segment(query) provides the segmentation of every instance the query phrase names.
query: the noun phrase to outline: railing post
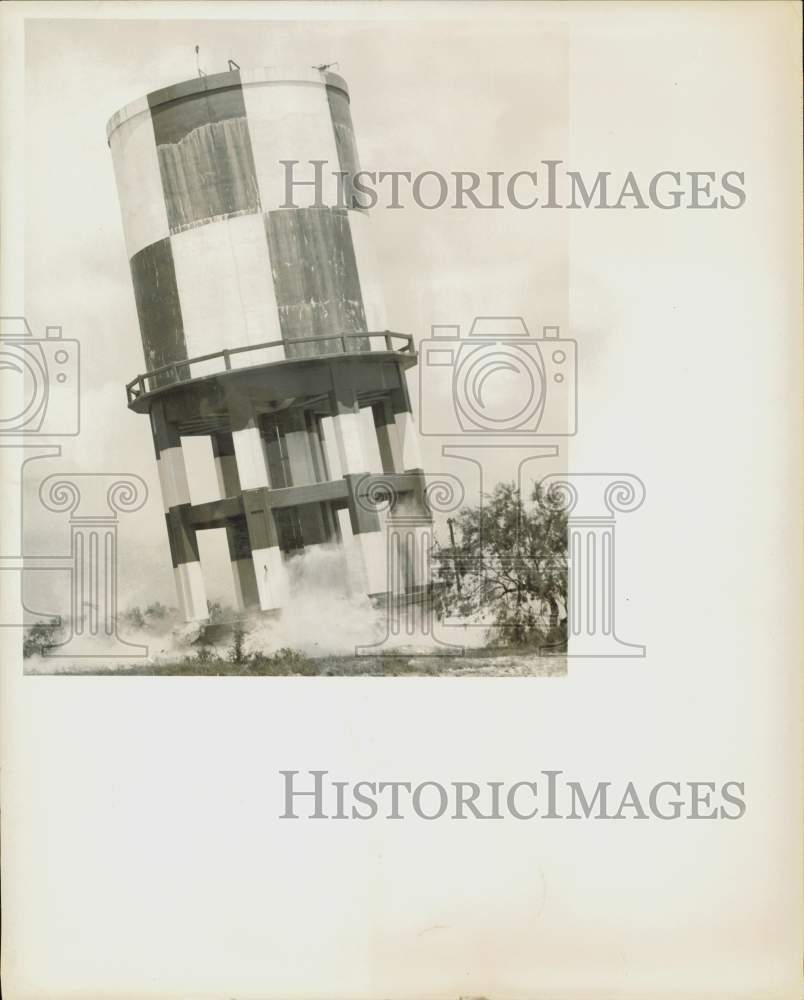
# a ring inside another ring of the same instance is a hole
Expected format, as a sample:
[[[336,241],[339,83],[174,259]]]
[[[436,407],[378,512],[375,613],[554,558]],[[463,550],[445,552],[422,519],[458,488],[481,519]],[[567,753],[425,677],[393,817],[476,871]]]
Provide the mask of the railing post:
[[[386,348],[389,352],[393,350],[392,338],[390,332],[386,330],[384,336]]]
[[[222,351],[225,366],[225,370],[231,370],[230,352],[227,348]]]

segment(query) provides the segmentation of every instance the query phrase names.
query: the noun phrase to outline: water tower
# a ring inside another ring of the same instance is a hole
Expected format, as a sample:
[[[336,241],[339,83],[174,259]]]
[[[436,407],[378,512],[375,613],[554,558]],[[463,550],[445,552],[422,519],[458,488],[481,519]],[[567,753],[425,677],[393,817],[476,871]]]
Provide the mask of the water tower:
[[[127,385],[129,408],[150,418],[179,603],[186,620],[204,620],[208,613],[197,535],[200,530],[225,527],[239,608],[279,609],[288,601],[287,558],[311,546],[335,542],[343,544],[351,573],[370,596],[388,594],[387,557],[382,521],[365,497],[384,478],[422,510],[423,476],[405,374],[417,359],[411,336],[389,332],[367,215],[333,175],[359,171],[347,84],[338,74],[312,68],[290,71],[271,68],[201,76],[151,93],[116,113],[106,127],[115,170],[146,369]],[[209,435],[218,475],[219,498],[211,502],[191,504],[182,438]],[[294,178],[312,180],[318,169],[321,184],[296,185],[288,208],[285,161],[297,161]],[[409,565],[404,586],[413,592],[425,583]],[[366,445],[367,423],[378,447]]]

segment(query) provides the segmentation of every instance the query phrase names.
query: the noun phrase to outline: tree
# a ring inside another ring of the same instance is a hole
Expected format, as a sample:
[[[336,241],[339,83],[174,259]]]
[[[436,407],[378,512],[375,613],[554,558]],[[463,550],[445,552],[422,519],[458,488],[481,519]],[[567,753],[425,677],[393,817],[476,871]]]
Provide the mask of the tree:
[[[474,508],[463,508],[452,523],[454,542],[438,548],[442,612],[490,623],[494,639],[505,645],[561,648],[566,642],[567,566],[567,515],[536,482],[529,504],[525,504],[514,483],[501,483]]]

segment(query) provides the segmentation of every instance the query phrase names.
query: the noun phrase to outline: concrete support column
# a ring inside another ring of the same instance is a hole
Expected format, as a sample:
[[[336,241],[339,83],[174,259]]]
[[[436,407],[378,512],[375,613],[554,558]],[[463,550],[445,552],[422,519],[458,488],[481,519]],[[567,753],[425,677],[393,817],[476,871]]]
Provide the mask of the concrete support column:
[[[343,476],[349,489],[349,515],[354,542],[362,557],[366,593],[370,595],[383,594],[388,591],[387,558],[385,542],[379,519],[367,501],[361,498],[361,480],[369,472],[368,461],[364,453],[360,431],[359,405],[353,388],[336,382],[336,372],[333,370],[333,379],[336,383],[332,396],[333,423]]]
[[[287,604],[289,593],[288,574],[279,544],[277,529],[270,503],[270,489],[264,488],[245,490],[242,495],[255,574],[259,605],[262,610],[279,610]]]
[[[259,596],[246,523],[229,524],[226,530],[237,607],[240,612],[259,607]],[[232,434],[227,432],[216,432],[211,436],[214,460],[219,489],[219,499],[240,496],[241,490]]]
[[[424,474],[421,470],[415,470],[417,485],[410,497],[408,506],[395,511],[391,519],[395,524],[389,524],[389,534],[396,532],[399,536],[403,554],[401,563],[404,568],[406,588],[410,590],[418,590],[431,587],[433,582],[431,569],[434,538],[432,514],[426,500],[426,482]]]
[[[367,464],[361,439],[359,409],[356,399],[352,396],[353,402],[344,401],[345,392],[335,398],[333,409],[333,426],[342,474],[367,471]]]
[[[421,553],[429,553],[433,543],[432,518],[424,501],[425,486],[418,443],[418,438],[404,381],[404,372],[400,371],[399,376],[403,386],[388,398],[372,406],[383,472],[396,473],[416,471],[420,478],[419,488],[396,512],[396,516],[405,519],[405,531],[400,533],[389,521],[386,528],[389,534],[389,567],[399,578],[393,580],[393,589],[410,591],[431,585],[428,554],[426,558]]]
[[[219,497],[224,498],[237,496],[242,492],[239,478],[232,434],[228,432],[216,432],[211,435],[211,439],[215,468],[219,489]]]
[[[402,455],[403,472],[422,468],[422,462],[420,452],[418,434],[413,419],[413,414],[409,411],[402,411],[394,415]]]
[[[262,610],[276,610],[286,605],[288,594],[288,578],[270,506],[262,502],[257,505],[260,514],[250,517],[247,504],[246,516],[259,605]],[[241,395],[230,399],[230,415],[232,422],[232,440],[238,476],[245,504],[248,496],[262,495],[270,486],[267,461],[262,438],[253,409]]]
[[[251,416],[231,432],[236,468],[241,490],[255,489],[269,486],[268,464],[262,437],[255,418]]]
[[[326,457],[322,429],[320,420],[313,411],[305,411],[304,416],[311,453],[315,482],[324,482],[330,480],[330,473]]]
[[[399,436],[392,406],[390,400],[383,400],[372,405],[372,411],[382,465],[382,472],[397,473],[404,471],[403,459]]]
[[[418,489],[410,500],[410,508],[402,515],[409,518],[410,522],[399,536],[403,551],[401,564],[404,568],[407,589],[425,588],[431,585],[429,568],[433,539],[432,517],[425,502],[425,487],[418,435],[414,420],[404,371],[400,368],[398,372],[400,388],[391,394],[390,402],[394,417],[398,449],[401,454],[402,471],[419,473],[421,482]]]
[[[288,417],[288,425],[285,431],[285,441],[293,486],[309,485],[324,480],[320,475],[321,463],[319,454],[320,448],[316,427],[307,419],[308,415],[303,410],[293,410]],[[324,509],[321,503],[300,504],[296,509],[301,527],[302,538],[305,550],[329,541],[330,535]]]
[[[177,427],[166,419],[163,402],[155,402],[150,413],[153,438],[174,573],[175,584],[180,611],[186,621],[205,620],[208,616],[207,600],[195,530],[189,523],[190,496],[185,463]]]
[[[316,482],[316,478],[309,432],[306,424],[304,412],[300,410],[294,410],[289,413],[285,433],[285,441],[290,469],[291,478],[293,486],[307,485]]]
[[[401,471],[408,471],[422,468],[422,462],[420,452],[418,435],[415,424],[404,371],[400,367],[399,372],[400,387],[391,394],[391,402],[393,413],[402,465]]]

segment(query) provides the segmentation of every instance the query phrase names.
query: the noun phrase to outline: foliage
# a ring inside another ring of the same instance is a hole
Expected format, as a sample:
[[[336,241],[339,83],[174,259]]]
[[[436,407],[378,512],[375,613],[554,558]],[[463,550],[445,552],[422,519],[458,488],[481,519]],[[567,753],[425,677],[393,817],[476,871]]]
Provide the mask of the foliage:
[[[220,601],[211,601],[207,600],[208,616],[208,620],[211,625],[230,620],[233,615],[232,610],[222,605]]]
[[[322,671],[319,663],[296,650],[288,648],[282,648],[271,654],[264,654],[256,653],[248,658],[248,669],[250,673],[278,676],[297,675],[307,675],[312,676],[319,675]]]
[[[238,621],[233,628],[232,641],[229,651],[229,659],[236,664],[242,664],[246,661],[245,640],[246,632],[242,623]]]
[[[28,658],[36,656],[45,656],[61,639],[61,629],[59,624],[37,623],[26,629],[23,635],[23,657]]]
[[[493,638],[504,645],[560,648],[566,641],[567,545],[567,517],[537,483],[527,505],[513,483],[501,483],[476,508],[463,508],[452,523],[457,535],[454,545],[438,548],[442,612],[476,620],[491,620]]]
[[[121,616],[122,621],[126,624],[140,630],[146,628],[146,621],[145,616],[139,606],[135,606],[126,610]]]
[[[152,629],[161,630],[176,613],[176,612],[157,601],[146,606],[144,610],[137,606],[130,607],[120,615],[120,620],[126,625],[136,630]]]

